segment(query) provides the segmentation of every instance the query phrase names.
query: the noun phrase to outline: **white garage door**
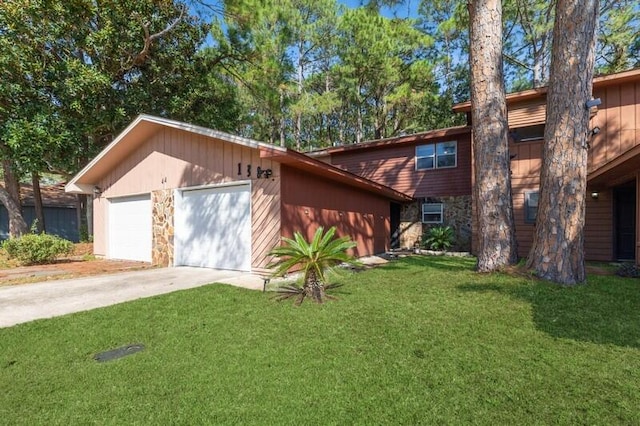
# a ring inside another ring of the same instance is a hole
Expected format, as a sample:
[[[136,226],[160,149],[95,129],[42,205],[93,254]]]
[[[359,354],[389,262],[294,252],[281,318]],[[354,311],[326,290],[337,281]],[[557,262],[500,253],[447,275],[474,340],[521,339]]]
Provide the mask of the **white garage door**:
[[[138,196],[109,199],[109,248],[108,257],[115,259],[123,259],[150,262],[152,247],[152,214],[150,194]]]
[[[249,185],[240,185],[192,190],[187,190],[177,194],[176,198],[175,225],[175,265],[182,265],[248,271],[251,269],[251,250],[250,189]]]

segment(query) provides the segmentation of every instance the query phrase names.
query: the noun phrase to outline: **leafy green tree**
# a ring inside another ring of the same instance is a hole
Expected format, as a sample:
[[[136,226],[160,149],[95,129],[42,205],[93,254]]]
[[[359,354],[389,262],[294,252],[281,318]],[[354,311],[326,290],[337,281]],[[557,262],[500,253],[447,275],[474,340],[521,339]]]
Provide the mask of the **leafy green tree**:
[[[283,289],[283,294],[287,297],[298,296],[298,304],[302,303],[305,297],[309,297],[318,303],[323,303],[327,297],[325,291],[327,287],[327,271],[332,267],[341,263],[358,264],[346,251],[357,245],[347,237],[334,238],[336,228],[332,227],[325,233],[323,227],[319,227],[309,243],[299,232],[295,232],[293,239],[283,238],[284,245],[272,249],[269,254],[278,259],[267,266],[273,269],[272,276],[277,277],[284,276],[293,269],[300,269],[303,275],[303,285],[301,289],[289,286]]]
[[[375,139],[393,136],[399,133],[408,131],[408,119],[415,113],[422,98],[432,87],[433,75],[431,66],[426,59],[425,49],[432,43],[431,38],[415,28],[411,20],[385,18],[367,8],[360,8],[347,11],[341,17],[339,24],[339,61],[333,71],[337,79],[337,90],[341,97],[348,125],[353,129],[353,139],[357,144],[367,138]]]
[[[143,112],[185,119],[230,130],[235,126],[238,117],[233,108],[224,111],[211,105],[234,105],[235,93],[231,82],[223,79],[217,67],[221,58],[197,52],[210,26],[189,13],[185,4],[171,0],[120,1],[110,0],[96,3],[88,0],[50,1],[9,0],[0,9],[0,63],[3,78],[0,83],[0,155],[18,175],[49,171],[68,176],[76,172],[138,114]],[[9,208],[19,214],[14,205]]]
[[[596,64],[598,73],[605,74],[622,71],[634,67],[640,66],[640,8],[637,1],[625,0],[602,1],[600,9],[600,20],[598,35]]]

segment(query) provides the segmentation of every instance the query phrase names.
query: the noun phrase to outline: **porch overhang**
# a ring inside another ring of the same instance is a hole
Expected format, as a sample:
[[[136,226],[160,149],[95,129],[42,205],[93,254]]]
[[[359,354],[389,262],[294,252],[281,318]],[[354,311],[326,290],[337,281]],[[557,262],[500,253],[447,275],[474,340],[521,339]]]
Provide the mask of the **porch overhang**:
[[[610,188],[622,184],[631,180],[635,180],[637,175],[640,170],[640,145],[635,146],[616,158],[587,174],[587,183],[590,188],[601,189]]]

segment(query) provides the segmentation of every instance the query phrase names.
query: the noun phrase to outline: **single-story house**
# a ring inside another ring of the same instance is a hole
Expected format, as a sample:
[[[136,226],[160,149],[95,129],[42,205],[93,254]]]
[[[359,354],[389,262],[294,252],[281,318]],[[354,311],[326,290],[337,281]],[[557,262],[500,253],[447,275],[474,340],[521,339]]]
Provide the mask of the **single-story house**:
[[[79,242],[78,214],[77,205],[77,197],[73,194],[66,193],[64,189],[64,184],[58,184],[54,185],[42,185],[40,189],[41,193],[46,231],[49,234],[58,236],[74,242]],[[27,226],[31,227],[36,218],[34,197],[32,185],[22,184],[21,189],[22,213]],[[9,220],[8,213],[4,205],[0,204],[0,240],[4,240],[9,238]]]
[[[281,237],[291,237],[296,230],[309,238],[319,226],[336,226],[338,235],[348,235],[358,244],[353,253],[361,257],[389,250],[391,204],[409,202],[413,198],[401,192],[288,149],[190,124],[148,115],[140,115],[97,156],[66,185],[66,192],[94,194],[94,254],[108,258],[138,260],[164,266],[184,265],[249,271],[263,269],[269,263],[268,251],[280,243]]]

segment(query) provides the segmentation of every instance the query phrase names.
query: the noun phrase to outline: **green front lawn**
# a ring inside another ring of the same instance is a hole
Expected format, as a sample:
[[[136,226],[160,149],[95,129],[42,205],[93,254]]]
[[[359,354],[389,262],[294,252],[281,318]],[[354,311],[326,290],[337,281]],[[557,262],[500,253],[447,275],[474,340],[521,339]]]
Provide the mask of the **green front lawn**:
[[[562,288],[504,275],[478,275],[472,272],[473,259],[413,257],[342,278],[345,285],[334,293],[340,300],[320,306],[307,301],[299,308],[288,302],[277,303],[262,293],[219,285],[214,285],[59,318],[0,329],[0,423],[5,424],[395,424],[640,424],[640,280],[590,275],[588,287]],[[143,343],[147,350],[118,360],[100,364],[92,359],[95,353],[133,343]]]

